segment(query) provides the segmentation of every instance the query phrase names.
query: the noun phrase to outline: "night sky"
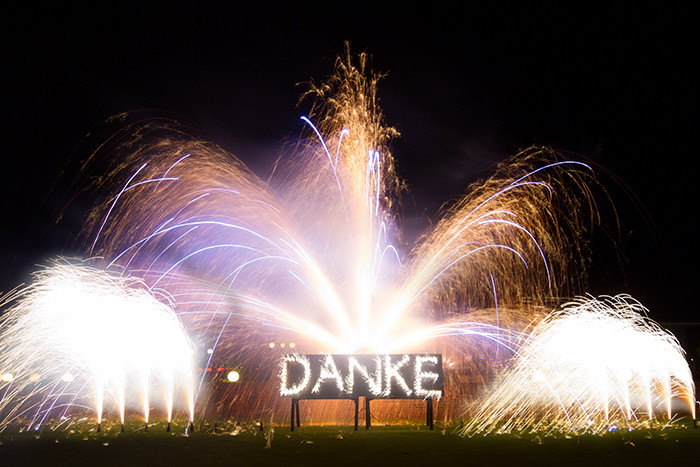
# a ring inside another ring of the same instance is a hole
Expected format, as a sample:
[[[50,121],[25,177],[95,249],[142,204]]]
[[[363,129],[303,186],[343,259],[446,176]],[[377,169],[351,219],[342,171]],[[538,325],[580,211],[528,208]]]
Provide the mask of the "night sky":
[[[519,3],[451,9],[437,4],[414,9],[367,7],[347,3],[345,10],[313,10],[308,3],[296,3],[281,10],[269,6],[216,8],[144,7],[85,7],[8,8],[2,13],[3,83],[2,230],[0,238],[0,291],[5,292],[26,280],[36,265],[57,254],[76,254],[69,247],[88,206],[73,205],[65,212],[65,192],[73,180],[75,163],[92,148],[83,138],[113,114],[144,109],[148,115],[174,115],[237,156],[264,178],[286,141],[294,140],[304,126],[299,117],[309,111],[310,102],[297,103],[309,79],[324,80],[347,39],[353,51],[370,53],[372,69],[388,73],[378,91],[387,122],[403,134],[391,147],[412,195],[403,205],[404,222],[410,237],[437,219],[439,205],[463,193],[469,184],[489,173],[495,163],[531,145],[547,145],[600,165],[600,179],[614,198],[622,226],[612,242],[605,234],[610,224],[595,235],[590,294],[630,293],[644,303],[657,321],[700,321],[696,304],[698,211],[695,184],[697,149],[690,132],[697,127],[694,63],[698,46],[687,11],[633,5],[612,11],[605,1],[572,8],[527,8]],[[627,193],[605,171],[615,174],[629,189]],[[52,222],[60,211],[65,215],[57,226]]]

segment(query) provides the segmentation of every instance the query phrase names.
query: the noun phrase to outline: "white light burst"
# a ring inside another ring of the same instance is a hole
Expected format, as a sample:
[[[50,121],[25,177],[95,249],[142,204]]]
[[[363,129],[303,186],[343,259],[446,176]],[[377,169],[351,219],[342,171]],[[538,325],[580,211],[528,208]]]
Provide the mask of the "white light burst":
[[[670,420],[680,409],[695,417],[693,380],[682,349],[675,337],[647,318],[645,308],[627,294],[613,297],[581,298],[565,305],[542,322],[524,342],[510,368],[503,372],[470,413],[471,422],[462,433],[530,431],[602,432],[614,425],[631,429],[651,423],[660,413]]]
[[[176,393],[181,393],[182,405],[192,420],[194,399],[193,348],[178,318],[169,306],[159,302],[139,280],[122,276],[79,263],[62,260],[37,272],[32,284],[3,298],[2,306],[12,304],[0,319],[0,373],[14,375],[0,382],[0,426],[15,421],[38,427],[47,416],[64,416],[71,410],[85,411],[85,407],[93,407],[99,424],[105,408],[115,408],[123,424],[125,411],[128,407],[141,411],[147,422],[152,402],[159,402],[170,422]]]

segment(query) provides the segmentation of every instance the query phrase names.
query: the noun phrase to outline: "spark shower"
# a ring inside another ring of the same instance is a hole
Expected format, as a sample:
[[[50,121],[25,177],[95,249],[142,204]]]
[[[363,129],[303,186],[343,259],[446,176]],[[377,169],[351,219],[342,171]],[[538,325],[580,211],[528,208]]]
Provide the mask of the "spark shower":
[[[83,164],[81,175],[95,181],[96,202],[84,227],[80,249],[90,260],[89,271],[137,279],[153,300],[169,303],[192,344],[183,343],[178,349],[196,347],[203,372],[195,383],[189,375],[169,387],[181,387],[190,418],[194,407],[207,406],[212,397],[219,399],[220,417],[246,410],[266,414],[275,403],[277,355],[267,343],[293,341],[301,353],[344,353],[442,352],[456,373],[476,371],[475,355],[486,355],[494,370],[512,357],[520,357],[528,326],[542,319],[562,298],[584,293],[588,230],[600,220],[593,191],[598,185],[591,167],[581,162],[563,159],[548,148],[531,148],[496,166],[493,176],[471,186],[463,197],[444,207],[441,218],[410,246],[402,236],[400,199],[406,188],[389,148],[398,131],[386,125],[375,94],[378,76],[365,69],[365,55],[354,58],[348,55],[337,60],[335,73],[325,82],[312,85],[305,97],[314,101],[300,139],[276,162],[268,181],[256,176],[239,159],[166,118],[128,124],[128,116],[118,116],[123,128],[114,134]],[[21,415],[14,410],[24,391],[15,392],[35,356],[4,345],[23,333],[20,317],[36,312],[21,293],[17,304],[7,304],[1,325],[0,371],[13,372],[12,380],[1,384],[0,414],[5,422],[52,412],[43,402]],[[255,384],[230,385],[218,393],[208,387],[206,368],[220,360],[235,364],[243,379]],[[79,388],[65,401],[56,385],[41,387],[68,413],[82,398]],[[171,339],[152,327],[138,331],[141,340]],[[446,377],[446,389],[459,393],[460,379]],[[52,266],[38,274],[38,289],[57,266]],[[124,317],[135,330],[141,317]],[[121,389],[114,391],[123,418]],[[83,370],[94,367],[74,361]],[[101,387],[94,377],[87,385]],[[105,355],[113,352],[95,344]]]

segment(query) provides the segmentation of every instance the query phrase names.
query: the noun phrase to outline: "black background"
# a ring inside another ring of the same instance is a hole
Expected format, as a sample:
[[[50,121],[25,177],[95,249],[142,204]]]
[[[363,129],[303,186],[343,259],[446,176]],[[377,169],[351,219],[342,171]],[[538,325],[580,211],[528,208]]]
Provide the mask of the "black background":
[[[5,292],[27,279],[35,265],[56,254],[74,254],[66,247],[79,229],[85,206],[72,206],[58,226],[52,221],[63,208],[65,188],[75,176],[69,162],[84,156],[83,137],[111,115],[138,109],[177,115],[265,176],[286,141],[299,134],[309,103],[296,106],[305,81],[325,79],[348,39],[354,52],[369,52],[373,69],[389,73],[378,90],[387,121],[403,134],[391,147],[413,196],[404,202],[403,216],[409,239],[435,220],[440,205],[464,192],[468,184],[487,174],[495,162],[535,143],[582,155],[616,175],[632,190],[626,194],[607,178],[623,225],[613,244],[600,235],[594,248],[590,294],[630,293],[644,303],[657,321],[698,321],[695,293],[697,278],[696,144],[690,132],[696,128],[697,42],[689,12],[675,6],[608,5],[598,1],[575,7],[530,6],[517,2],[453,8],[437,1],[418,7],[385,8],[351,3],[325,8],[297,2],[281,9],[263,2],[245,7],[202,2],[204,6],[180,7],[169,4],[128,7],[124,4],[78,7],[36,5],[3,7],[2,22],[2,229],[0,240],[0,290]]]

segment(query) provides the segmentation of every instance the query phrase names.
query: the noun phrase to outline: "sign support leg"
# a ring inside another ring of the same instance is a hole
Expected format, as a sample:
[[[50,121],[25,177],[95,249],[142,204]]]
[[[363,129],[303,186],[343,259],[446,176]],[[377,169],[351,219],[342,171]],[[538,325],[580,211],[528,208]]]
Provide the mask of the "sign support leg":
[[[354,398],[355,409],[354,424],[354,430],[358,432],[358,428],[359,408],[359,397],[355,397],[357,398]]]
[[[291,421],[290,430],[293,431],[294,431],[295,419],[295,399],[292,398],[291,401]]]
[[[370,398],[366,397],[365,397],[365,409],[366,427],[367,431],[370,428],[371,424],[370,400]]]
[[[433,415],[433,399],[429,397],[426,401],[426,417],[427,417],[426,421],[426,425],[429,426],[430,430],[433,430],[433,425],[434,427],[433,420],[434,416]]]

